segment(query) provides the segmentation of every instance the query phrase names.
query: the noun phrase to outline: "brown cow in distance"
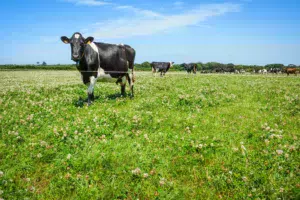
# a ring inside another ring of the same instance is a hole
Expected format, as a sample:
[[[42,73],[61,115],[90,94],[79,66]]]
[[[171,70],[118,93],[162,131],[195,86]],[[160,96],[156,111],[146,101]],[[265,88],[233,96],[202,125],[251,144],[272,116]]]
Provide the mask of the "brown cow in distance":
[[[297,69],[295,68],[287,68],[286,67],[285,72],[288,74],[286,75],[293,74],[297,75]]]

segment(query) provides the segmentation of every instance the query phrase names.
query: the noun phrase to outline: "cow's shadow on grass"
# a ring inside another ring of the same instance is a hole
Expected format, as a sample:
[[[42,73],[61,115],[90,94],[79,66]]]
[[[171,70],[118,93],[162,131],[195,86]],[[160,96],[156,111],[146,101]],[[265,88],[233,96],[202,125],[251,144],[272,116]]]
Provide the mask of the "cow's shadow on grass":
[[[110,100],[116,100],[120,98],[128,98],[128,96],[131,100],[132,98],[130,94],[121,95],[120,93],[114,93],[116,94],[111,94],[104,97],[103,98],[103,99]],[[88,98],[85,98],[79,97],[79,99],[73,101],[74,106],[77,107],[82,107],[88,103]],[[100,100],[100,96],[95,96],[94,101],[92,102],[96,102]]]
[[[74,100],[73,103],[75,107],[82,107],[88,103],[88,98],[84,98],[80,97],[79,98],[78,100]],[[95,96],[94,99],[95,102],[96,100],[100,99],[100,96]]]
[[[125,98],[129,96],[130,95],[124,94],[126,95],[121,95],[120,93],[116,93],[114,94],[108,95],[106,98],[109,100],[115,100],[119,98]]]

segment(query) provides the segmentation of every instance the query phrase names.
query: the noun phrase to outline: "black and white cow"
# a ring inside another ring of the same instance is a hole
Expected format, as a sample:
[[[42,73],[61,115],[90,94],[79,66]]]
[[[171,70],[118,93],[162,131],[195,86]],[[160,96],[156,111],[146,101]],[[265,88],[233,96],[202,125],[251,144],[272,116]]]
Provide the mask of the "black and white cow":
[[[168,70],[173,66],[174,62],[152,62],[151,65],[153,74],[157,75],[155,74],[159,72],[160,72],[160,75],[161,77],[165,75]]]
[[[185,62],[183,65],[185,70],[186,70],[189,75],[192,71],[194,74],[196,74],[197,70],[197,65],[194,63],[186,64]]]
[[[119,45],[103,43],[95,43],[93,37],[84,38],[81,33],[77,32],[70,38],[62,35],[61,40],[66,44],[71,44],[71,59],[77,63],[77,68],[81,74],[83,83],[88,86],[88,105],[90,105],[94,99],[94,87],[97,79],[110,79],[112,78],[117,79],[116,84],[120,83],[121,87],[121,94],[125,96],[125,92],[126,80],[129,83],[132,97],[134,96],[133,88],[135,79],[134,74],[134,70],[135,50],[129,46],[124,44]]]

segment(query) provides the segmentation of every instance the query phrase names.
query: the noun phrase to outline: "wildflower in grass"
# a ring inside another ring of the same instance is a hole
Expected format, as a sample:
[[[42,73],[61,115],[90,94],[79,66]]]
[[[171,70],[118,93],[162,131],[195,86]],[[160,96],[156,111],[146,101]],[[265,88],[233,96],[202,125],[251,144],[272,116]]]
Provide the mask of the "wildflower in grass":
[[[243,179],[242,180],[245,182],[249,181],[247,180],[249,179],[245,176],[241,178]]]
[[[144,173],[143,176],[144,178],[148,178],[149,174],[148,176],[148,173]]]
[[[35,187],[33,186],[32,186],[28,189],[32,192],[36,191],[35,190]]]
[[[215,145],[212,143],[209,145],[212,147]]]
[[[283,150],[276,150],[276,152],[278,155],[282,155],[283,154]]]
[[[137,169],[132,170],[132,174],[137,175],[139,175],[141,172],[140,168],[135,168]]]
[[[232,148],[234,152],[237,152],[238,150],[238,148],[234,147]]]
[[[151,176],[152,175],[156,174],[156,170],[154,169],[153,168],[150,172]]]
[[[285,158],[289,158],[289,154],[286,153],[285,156]]]
[[[47,142],[44,141],[40,141],[40,146],[42,147],[47,146]]]
[[[69,174],[68,172],[65,176],[66,179],[69,179],[71,176],[70,172]]]
[[[41,158],[42,156],[41,152],[40,154],[39,152],[37,155],[38,158]]]
[[[270,142],[267,138],[265,141],[266,146],[268,146]]]
[[[68,154],[67,156],[67,160],[70,160],[71,158],[71,154]]]
[[[284,168],[281,166],[279,166],[278,169],[281,170]]]
[[[4,176],[4,172],[2,171],[0,171],[0,178]]]
[[[147,134],[144,134],[144,138],[148,141],[149,141],[149,138]]]
[[[241,145],[242,153],[244,155],[245,155],[247,150],[246,149],[244,145]]]
[[[294,145],[292,145],[291,147],[290,145],[290,149],[289,147],[290,151],[295,151],[295,149],[296,149]]]
[[[0,195],[4,194],[3,193],[3,190],[0,190]]]
[[[229,174],[232,175],[232,171],[229,171]]]
[[[159,182],[160,185],[162,186],[166,184],[166,180],[163,178],[161,178]]]

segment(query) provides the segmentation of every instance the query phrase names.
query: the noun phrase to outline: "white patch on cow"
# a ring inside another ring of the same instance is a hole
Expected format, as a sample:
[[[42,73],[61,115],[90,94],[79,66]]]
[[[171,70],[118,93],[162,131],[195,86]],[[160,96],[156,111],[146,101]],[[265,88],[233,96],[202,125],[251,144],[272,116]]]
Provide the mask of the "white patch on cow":
[[[104,70],[100,67],[99,66],[98,72],[97,79],[99,79],[99,81],[104,82],[111,82],[115,80],[111,77],[111,76],[110,74],[106,74]]]
[[[74,36],[77,40],[80,36],[79,34],[75,34]]]
[[[92,49],[99,54],[99,52],[98,48],[95,43],[94,44],[93,42],[89,44]]]
[[[120,43],[119,46],[124,46],[124,44],[122,43]]]
[[[172,62],[168,62],[170,63],[170,68],[174,66],[173,65]]]
[[[88,93],[91,94],[93,93],[95,84],[97,82],[97,78],[96,78],[93,76],[91,76],[90,79],[90,84],[88,88]]]

